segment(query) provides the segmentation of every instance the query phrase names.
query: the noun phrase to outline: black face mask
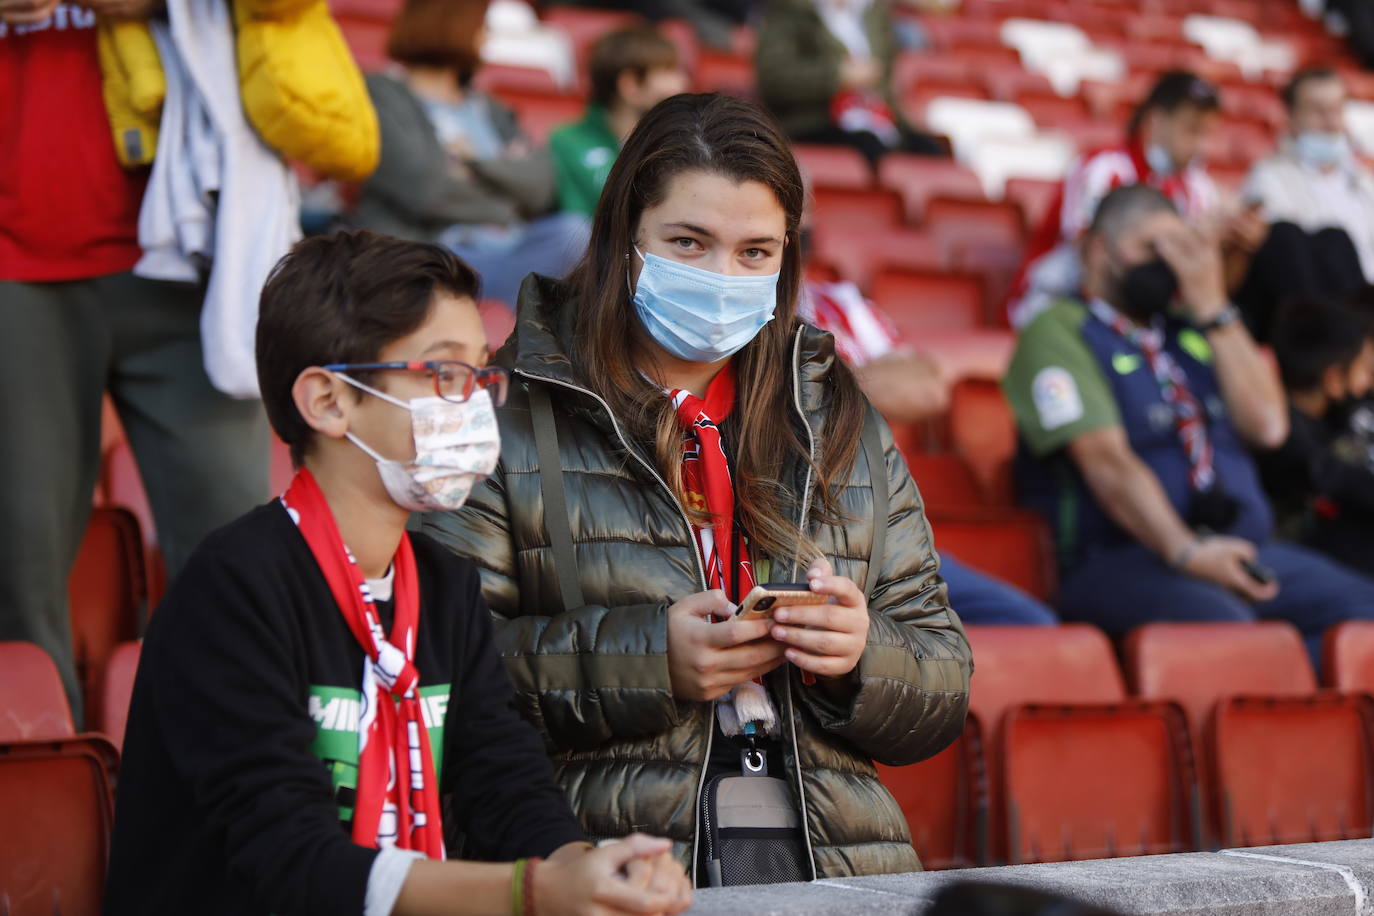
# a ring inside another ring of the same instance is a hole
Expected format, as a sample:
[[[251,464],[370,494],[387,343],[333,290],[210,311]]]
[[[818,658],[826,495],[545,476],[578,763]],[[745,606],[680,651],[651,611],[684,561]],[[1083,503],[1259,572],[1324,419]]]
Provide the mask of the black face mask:
[[[1137,322],[1148,323],[1156,314],[1163,314],[1170,306],[1178,290],[1178,280],[1173,270],[1161,257],[1151,261],[1130,267],[1121,276],[1118,282],[1118,299],[1116,306],[1126,315]]]

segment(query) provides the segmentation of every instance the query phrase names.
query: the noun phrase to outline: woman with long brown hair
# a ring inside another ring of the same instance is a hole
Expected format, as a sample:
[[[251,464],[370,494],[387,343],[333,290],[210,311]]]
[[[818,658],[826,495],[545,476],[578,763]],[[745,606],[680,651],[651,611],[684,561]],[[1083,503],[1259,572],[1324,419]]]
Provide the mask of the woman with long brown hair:
[[[462,511],[426,520],[426,531],[477,563],[522,712],[544,730],[560,781],[590,836],[619,837],[641,828],[671,837],[699,886],[919,869],[902,813],[876,777],[872,761],[905,765],[935,754],[959,734],[967,705],[970,653],[958,619],[949,608],[919,495],[890,435],[834,353],[831,337],[797,322],[795,311],[801,272],[798,237],[804,192],[796,163],[776,125],[754,105],[714,95],[682,95],[650,110],[626,142],[599,201],[588,254],[565,283],[531,275],[522,289],[517,330],[494,360],[513,370],[512,391],[501,414],[502,464]],[[734,616],[755,584],[799,583],[766,617]]]

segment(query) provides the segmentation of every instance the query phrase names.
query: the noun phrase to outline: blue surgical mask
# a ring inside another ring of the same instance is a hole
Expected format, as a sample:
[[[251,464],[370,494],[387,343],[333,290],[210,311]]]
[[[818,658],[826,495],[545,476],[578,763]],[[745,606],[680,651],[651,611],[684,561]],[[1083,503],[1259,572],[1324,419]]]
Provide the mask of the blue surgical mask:
[[[1318,168],[1327,168],[1344,164],[1349,161],[1352,155],[1351,145],[1346,135],[1341,132],[1305,131],[1297,135],[1294,140],[1294,150],[1297,157],[1304,164]]]
[[[641,323],[653,339],[668,352],[684,360],[705,363],[715,362],[729,357],[748,344],[774,316],[780,273],[764,275],[726,276],[642,252],[636,252],[644,262],[632,300]]]
[[[1169,176],[1177,169],[1170,155],[1163,147],[1155,143],[1150,143],[1145,150],[1145,158],[1152,171],[1159,176]]]

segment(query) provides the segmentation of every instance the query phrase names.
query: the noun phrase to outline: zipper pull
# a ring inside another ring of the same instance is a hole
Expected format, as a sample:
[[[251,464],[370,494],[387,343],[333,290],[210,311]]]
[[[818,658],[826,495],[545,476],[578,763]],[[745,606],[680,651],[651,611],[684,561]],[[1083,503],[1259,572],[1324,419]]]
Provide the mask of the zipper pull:
[[[766,753],[757,747],[757,722],[752,721],[745,724],[743,731],[749,746],[741,751],[741,770],[744,776],[768,776],[768,767]]]

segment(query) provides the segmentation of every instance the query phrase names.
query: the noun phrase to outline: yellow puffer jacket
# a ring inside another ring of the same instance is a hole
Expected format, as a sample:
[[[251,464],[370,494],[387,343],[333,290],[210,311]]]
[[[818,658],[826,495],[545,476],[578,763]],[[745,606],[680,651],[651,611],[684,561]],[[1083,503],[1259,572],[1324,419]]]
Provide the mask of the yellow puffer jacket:
[[[241,98],[247,118],[270,148],[325,175],[347,182],[361,181],[375,169],[380,151],[379,125],[361,75],[324,0],[233,0]],[[160,58],[146,23],[101,20],[98,45],[104,82],[104,97],[119,159],[128,168],[150,163],[155,155],[161,107],[166,87]]]

